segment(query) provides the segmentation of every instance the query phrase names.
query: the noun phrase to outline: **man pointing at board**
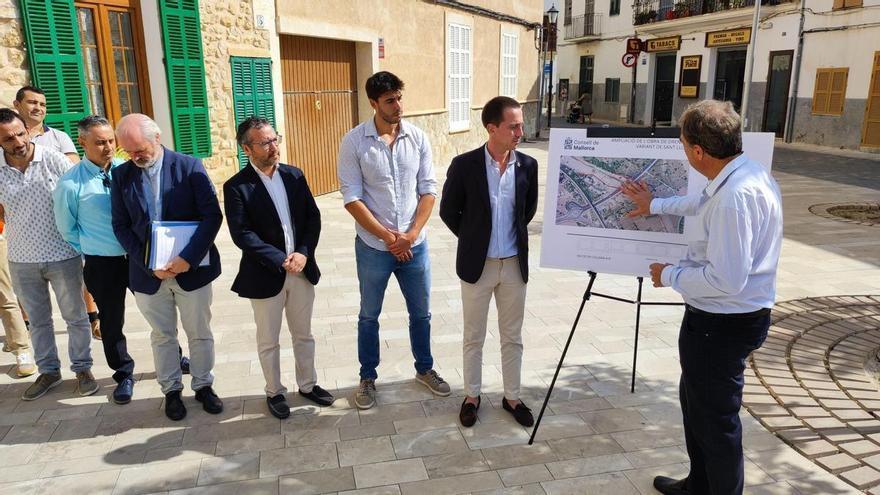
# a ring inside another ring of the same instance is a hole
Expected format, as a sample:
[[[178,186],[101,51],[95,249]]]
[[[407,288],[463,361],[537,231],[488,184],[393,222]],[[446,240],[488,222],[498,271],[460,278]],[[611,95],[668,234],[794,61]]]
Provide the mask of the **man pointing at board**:
[[[649,266],[654,287],[671,287],[682,295],[687,306],[678,338],[681,368],[680,399],[690,471],[682,481],[657,475],[653,486],[663,494],[742,494],[744,481],[741,421],[738,416],[741,406],[745,358],[764,343],[770,323],[770,309],[775,301],[777,267],[782,237],[782,210],[779,188],[767,169],[742,153],[741,119],[730,102],[707,100],[691,105],[680,118],[681,141],[691,166],[710,181],[702,193],[685,197],[653,198],[645,182],[625,184],[621,189],[637,206],[629,215],[669,214],[693,217],[699,235],[689,241],[687,256],[677,265],[655,263]]]

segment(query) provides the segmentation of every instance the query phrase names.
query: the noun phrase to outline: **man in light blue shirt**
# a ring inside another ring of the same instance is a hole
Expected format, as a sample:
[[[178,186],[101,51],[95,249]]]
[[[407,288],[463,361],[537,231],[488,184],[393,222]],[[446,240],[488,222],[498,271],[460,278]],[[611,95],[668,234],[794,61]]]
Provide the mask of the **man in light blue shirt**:
[[[622,190],[637,206],[629,215],[664,214],[687,216],[698,225],[699,238],[689,242],[687,256],[677,265],[654,263],[650,267],[654,287],[670,286],[682,295],[687,305],[678,339],[681,367],[680,395],[686,443],[690,461],[690,474],[680,481],[658,475],[653,486],[663,494],[742,494],[744,482],[743,471],[742,428],[739,418],[744,381],[743,373],[747,356],[764,343],[770,323],[770,309],[775,301],[777,267],[782,239],[782,208],[779,188],[767,169],[742,154],[741,119],[730,102],[706,100],[690,106],[680,118],[681,140],[690,165],[711,181],[700,195],[654,199],[644,183],[627,183]]]
[[[430,345],[430,265],[424,227],[430,215],[437,193],[430,146],[427,137],[420,129],[402,120],[402,99],[403,82],[393,74],[383,71],[373,75],[366,81],[366,92],[376,115],[347,133],[341,144],[338,159],[338,173],[346,210],[355,218],[357,234],[355,246],[361,301],[358,328],[358,352],[360,364],[360,384],[355,403],[358,408],[367,409],[375,404],[375,385],[380,349],[378,321],[387,284],[392,274],[397,278],[407,305],[412,353],[415,359],[416,379],[438,396],[450,395],[449,385],[434,371]]]
[[[123,404],[130,402],[133,391],[134,362],[127,350],[127,343],[123,331],[126,292],[128,288],[128,260],[112,229],[110,195],[111,171],[123,161],[114,157],[116,142],[114,131],[106,118],[92,115],[84,118],[78,124],[79,142],[85,152],[85,158],[62,176],[54,192],[54,211],[56,224],[61,235],[71,246],[84,255],[85,262],[83,273],[85,284],[97,303],[102,323],[102,344],[108,365],[115,371],[113,377],[117,384],[113,394],[114,403]]]

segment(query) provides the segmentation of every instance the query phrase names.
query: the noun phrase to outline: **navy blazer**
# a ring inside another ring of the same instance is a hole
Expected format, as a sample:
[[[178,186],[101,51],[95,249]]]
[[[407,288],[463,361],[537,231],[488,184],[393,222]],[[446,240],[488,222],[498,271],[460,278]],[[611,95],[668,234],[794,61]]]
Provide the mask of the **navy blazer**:
[[[254,168],[248,164],[224,184],[224,205],[228,226],[233,242],[243,250],[239,270],[231,289],[244,298],[261,299],[276,296],[283,287],[286,275],[282,265],[287,256],[285,241],[280,219],[267,189]],[[321,228],[320,213],[302,171],[295,167],[280,163],[277,171],[285,187],[294,231],[294,251],[308,257],[302,274],[315,286],[320,278],[320,271],[316,262],[315,255]]]
[[[476,283],[482,274],[489,246],[492,224],[492,215],[486,171],[485,145],[455,157],[449,167],[441,198],[439,214],[442,220],[458,238],[456,272],[460,279],[469,283]],[[527,226],[536,213],[538,196],[538,165],[535,159],[516,150],[518,160],[515,166],[515,196],[514,223],[519,264],[523,281],[528,282],[528,235]]]
[[[189,291],[203,287],[218,277],[221,272],[220,257],[214,241],[222,223],[222,214],[214,188],[207,173],[199,159],[172,151],[165,148],[160,180],[162,209],[161,221],[199,221],[199,225],[188,245],[181,251],[180,256],[190,264],[189,270],[176,276],[176,280],[182,289]],[[151,223],[142,184],[143,169],[129,161],[113,169],[111,187],[112,226],[117,239],[129,255],[129,271],[130,289],[147,294],[155,294],[162,283],[145,264],[145,252]],[[197,266],[208,253],[210,265],[202,267]]]

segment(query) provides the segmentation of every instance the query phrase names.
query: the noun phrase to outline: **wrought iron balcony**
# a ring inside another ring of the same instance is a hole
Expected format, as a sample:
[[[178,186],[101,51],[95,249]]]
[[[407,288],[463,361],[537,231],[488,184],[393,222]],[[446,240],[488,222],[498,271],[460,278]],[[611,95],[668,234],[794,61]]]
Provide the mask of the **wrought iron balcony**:
[[[634,25],[641,25],[649,23],[707,14],[755,6],[755,0],[635,0],[633,7],[634,16],[633,21]],[[793,1],[794,0],[761,0],[761,6],[776,5]]]
[[[570,24],[565,25],[565,40],[580,38],[590,36],[598,36],[601,32],[601,24],[602,14],[588,14],[574,17],[573,17]]]

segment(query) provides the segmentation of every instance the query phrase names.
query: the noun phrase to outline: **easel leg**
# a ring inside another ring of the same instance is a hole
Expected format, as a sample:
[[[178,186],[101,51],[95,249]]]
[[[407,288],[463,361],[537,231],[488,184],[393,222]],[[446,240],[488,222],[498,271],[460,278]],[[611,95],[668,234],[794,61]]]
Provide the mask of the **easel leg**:
[[[642,297],[643,277],[637,277],[638,283],[638,287],[637,298],[635,302],[636,306],[636,311],[635,334],[632,371],[631,386],[631,393],[634,393],[636,377],[637,356],[638,350],[640,319],[641,301]]]
[[[590,277],[587,288],[584,293],[577,315],[572,326],[571,331],[559,360],[557,367],[541,408],[529,440],[529,445],[532,445],[541,421],[550,398],[563,363],[580,318],[586,303],[590,298],[592,287],[597,274],[593,271],[589,272]]]

